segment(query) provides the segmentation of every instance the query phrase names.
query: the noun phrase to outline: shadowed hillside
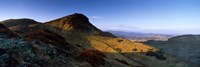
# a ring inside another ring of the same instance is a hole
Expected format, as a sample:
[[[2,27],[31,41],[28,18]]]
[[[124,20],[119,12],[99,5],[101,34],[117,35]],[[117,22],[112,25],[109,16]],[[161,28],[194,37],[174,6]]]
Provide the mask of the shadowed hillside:
[[[4,37],[8,36],[8,38],[18,37],[18,35],[10,30],[5,26],[2,24],[0,24],[0,27],[1,37],[3,37],[6,36]],[[2,35],[3,35],[4,36],[2,36]]]
[[[24,18],[22,19],[10,19],[2,21],[1,22],[2,24],[8,26],[8,27],[21,26],[27,26],[33,24],[35,24],[40,23],[36,21],[31,19]]]
[[[3,21],[1,21],[2,24],[6,26],[10,29],[18,33],[22,33],[20,34],[25,33],[28,31],[32,31],[38,29],[42,29],[38,27],[38,23],[39,25],[42,24],[34,20],[25,18],[21,18],[23,19],[10,19]]]
[[[200,47],[200,35],[181,35],[183,36],[179,36],[171,38],[167,41],[148,41],[144,43],[149,44],[158,48],[163,49],[161,50],[167,53],[176,57],[178,57],[186,59],[192,62],[200,64],[200,53],[199,55],[200,51],[199,49]]]

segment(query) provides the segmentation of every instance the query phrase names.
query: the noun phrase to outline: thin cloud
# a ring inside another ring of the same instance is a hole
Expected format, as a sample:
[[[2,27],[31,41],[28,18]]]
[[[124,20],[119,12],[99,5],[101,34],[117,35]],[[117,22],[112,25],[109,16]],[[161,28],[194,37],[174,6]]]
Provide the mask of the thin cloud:
[[[128,26],[122,25],[118,25],[120,26],[114,26],[116,27],[129,29],[141,29],[138,27]]]
[[[100,29],[107,30],[112,30],[125,31],[136,31],[141,30],[141,28],[133,26],[119,25],[108,25],[106,26],[101,26]]]
[[[103,18],[105,17],[97,16],[91,16],[88,18],[93,19],[98,19]]]

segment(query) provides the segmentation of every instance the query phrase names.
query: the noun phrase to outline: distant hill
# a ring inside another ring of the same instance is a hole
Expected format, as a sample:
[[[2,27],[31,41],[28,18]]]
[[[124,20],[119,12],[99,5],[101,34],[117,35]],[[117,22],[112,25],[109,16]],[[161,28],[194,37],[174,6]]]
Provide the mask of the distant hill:
[[[37,29],[41,29],[40,28],[35,26],[42,24],[41,23],[31,19],[26,18],[22,18],[20,19],[10,19],[2,21],[0,23],[4,25],[10,29],[18,33],[24,33],[28,31],[32,31]]]
[[[163,51],[171,55],[182,58],[186,59],[195,63],[196,63],[200,64],[200,49],[199,51],[200,45],[200,35],[181,35],[183,36],[179,36],[171,38],[167,41],[152,41],[152,40],[145,42],[145,43],[156,47],[162,49],[162,51]]]
[[[172,37],[173,37],[173,35],[161,34],[146,33],[142,33],[130,32],[116,31],[112,31],[110,30],[107,32],[110,32],[115,35],[119,37],[128,39],[134,41],[142,42],[150,40],[163,41],[165,41]]]
[[[28,19],[14,19],[8,22],[4,21],[0,23],[6,24],[4,25],[0,24],[0,67],[23,67],[21,66],[30,67],[58,67],[56,66],[65,67],[198,67],[188,61],[184,61],[177,59],[170,55],[164,53],[157,48],[143,43],[138,42],[134,42],[127,39],[117,37],[111,33],[102,31],[90,23],[88,18],[84,15],[79,13],[75,13],[61,18],[49,21],[50,22],[39,23],[36,21],[29,19],[26,21]],[[10,37],[11,33],[13,36],[14,34],[18,37]]]
[[[33,24],[35,24],[40,23],[36,21],[31,19],[25,18],[21,18],[23,19],[10,19],[2,21],[1,22],[2,24],[9,27],[20,26],[27,26]]]

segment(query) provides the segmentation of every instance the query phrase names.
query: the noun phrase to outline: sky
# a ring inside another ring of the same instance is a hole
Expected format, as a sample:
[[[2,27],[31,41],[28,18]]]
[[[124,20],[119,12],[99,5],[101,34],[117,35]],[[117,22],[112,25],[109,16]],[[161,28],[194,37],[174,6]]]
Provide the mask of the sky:
[[[89,18],[91,23],[100,29],[105,31],[108,30],[122,31],[131,32],[155,33],[170,34],[200,34],[200,0],[0,0],[0,21],[6,20],[7,19],[30,18],[40,22],[44,22],[59,18],[65,16],[75,13],[81,13],[85,15]]]

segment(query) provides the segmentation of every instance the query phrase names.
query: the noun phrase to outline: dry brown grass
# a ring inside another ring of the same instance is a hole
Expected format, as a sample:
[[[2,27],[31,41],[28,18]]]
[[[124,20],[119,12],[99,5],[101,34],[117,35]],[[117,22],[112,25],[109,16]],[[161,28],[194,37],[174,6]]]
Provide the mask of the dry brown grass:
[[[106,55],[103,55],[105,54],[100,51],[93,49],[87,49],[85,50],[77,57],[81,60],[86,61],[90,63],[93,67],[97,67],[99,65],[104,64],[105,60],[104,57],[106,57]]]
[[[116,50],[120,50],[121,53],[128,53],[126,52],[130,53],[135,52],[140,53],[144,53],[150,51],[154,51],[152,52],[158,51],[158,49],[154,47],[146,45],[146,44],[135,42],[133,42],[129,40],[121,38],[113,38],[107,37],[95,36],[91,36],[87,38],[91,40],[91,41],[94,40],[101,42]],[[96,42],[93,42],[95,41],[91,42],[92,44]],[[104,51],[107,52],[112,52],[110,51]],[[104,49],[103,47],[102,49]]]
[[[61,36],[57,34],[47,30],[36,30],[38,31],[34,31],[29,33],[25,35],[25,39],[26,38],[29,40],[38,40],[48,44],[51,44],[59,46],[66,46],[68,43],[64,40],[66,39]]]

